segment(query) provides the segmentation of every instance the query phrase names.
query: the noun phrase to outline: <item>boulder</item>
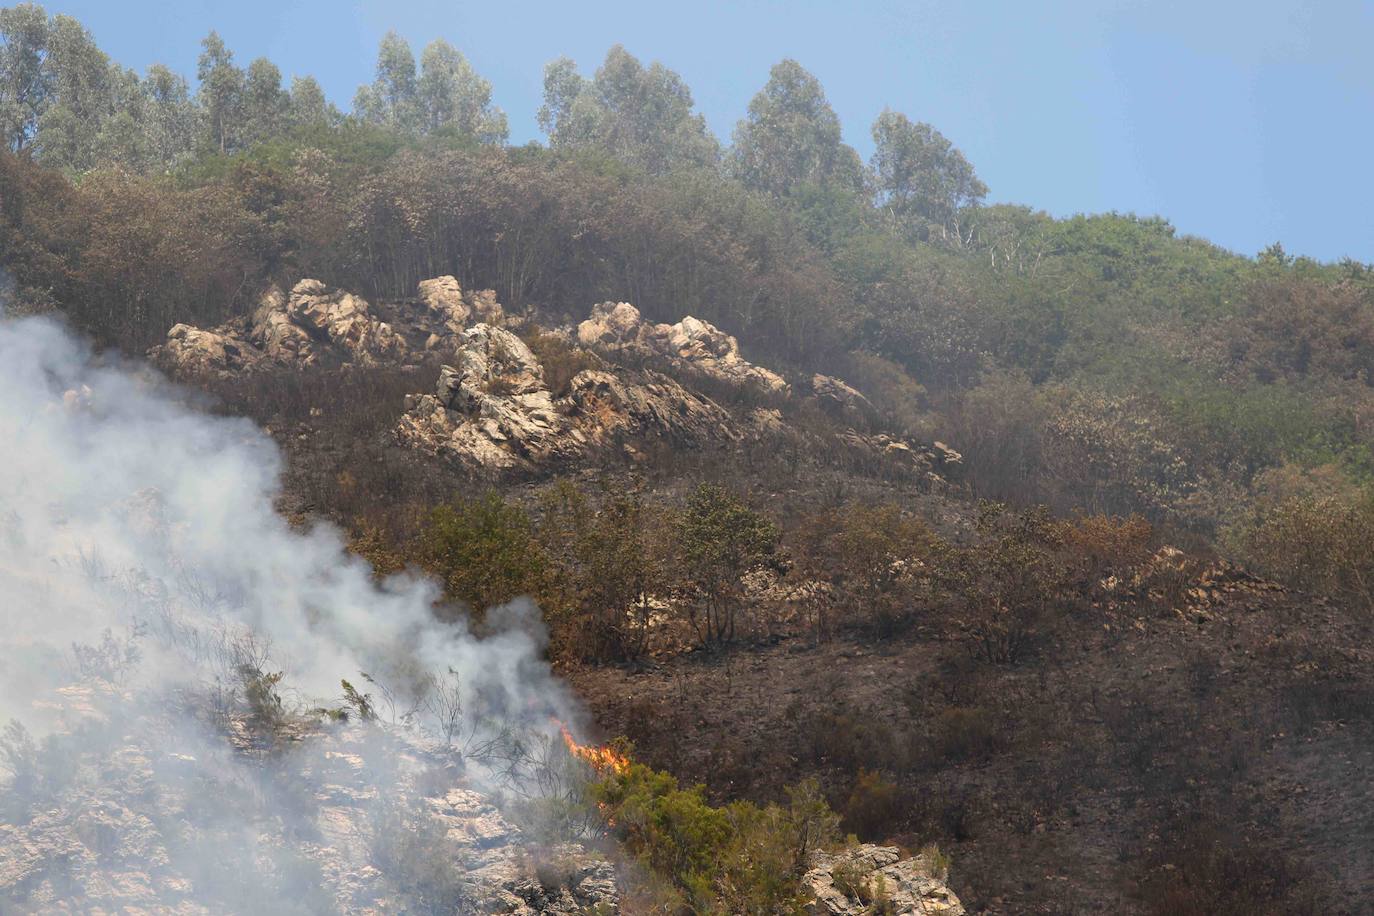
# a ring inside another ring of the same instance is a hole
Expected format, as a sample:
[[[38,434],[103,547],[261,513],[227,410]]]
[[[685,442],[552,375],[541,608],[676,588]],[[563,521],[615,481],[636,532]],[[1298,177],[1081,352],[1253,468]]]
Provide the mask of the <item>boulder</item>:
[[[815,397],[825,405],[851,411],[873,411],[873,406],[866,396],[856,389],[839,379],[818,373],[812,376],[812,390]]]
[[[401,359],[407,350],[406,344],[388,323],[379,320],[372,314],[369,304],[362,298],[346,291],[330,289],[320,281],[307,279],[300,282],[294,287],[284,308],[289,321],[313,339],[347,351],[356,363],[368,365]]]
[[[964,916],[965,910],[957,897],[944,882],[944,875],[937,873],[938,867],[926,854],[904,859],[897,848],[864,844],[836,854],[821,853],[813,861],[813,866],[803,877],[803,890],[807,897],[805,912],[810,916],[864,916],[875,912],[896,916]]]
[[[273,285],[262,296],[250,317],[234,319],[210,331],[179,323],[170,330],[166,342],[148,351],[151,358],[173,373],[226,375],[255,369],[311,366],[319,364],[367,366],[406,362],[427,351],[456,351],[460,336],[474,318],[494,328],[504,322],[503,310],[492,291],[464,292],[454,277],[446,276],[420,282],[416,299],[374,306],[361,297],[310,278],[299,281],[288,293]]]
[[[708,376],[727,381],[755,386],[766,391],[783,393],[789,390],[786,382],[777,374],[748,362],[740,356],[738,341],[708,322],[688,315],[674,325],[646,323],[635,306],[628,303],[605,302],[594,306],[589,317],[578,326],[575,337],[584,346],[636,350],[665,359],[675,365],[689,368]]]
[[[193,374],[228,374],[253,367],[262,359],[262,353],[248,343],[228,334],[202,330],[186,324],[179,323],[171,328],[163,345],[155,350],[157,360],[177,372]]]
[[[585,369],[570,379],[565,396],[556,399],[546,383],[542,365],[521,339],[503,329],[479,323],[462,334],[453,365],[442,367],[434,394],[410,395],[395,434],[401,443],[479,471],[533,470],[629,445],[632,439],[660,438],[683,444],[730,441],[737,436],[727,412],[706,398],[691,393],[674,381],[657,373]]]

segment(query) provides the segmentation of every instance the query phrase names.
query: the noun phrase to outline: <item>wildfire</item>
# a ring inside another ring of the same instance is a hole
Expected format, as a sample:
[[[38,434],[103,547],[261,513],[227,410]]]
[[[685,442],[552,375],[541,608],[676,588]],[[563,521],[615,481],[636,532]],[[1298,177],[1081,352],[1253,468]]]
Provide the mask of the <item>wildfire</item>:
[[[623,773],[629,768],[630,762],[628,758],[608,746],[591,746],[578,743],[572,736],[565,724],[559,722],[559,728],[563,739],[571,755],[587,762],[600,773],[609,772],[618,775]]]

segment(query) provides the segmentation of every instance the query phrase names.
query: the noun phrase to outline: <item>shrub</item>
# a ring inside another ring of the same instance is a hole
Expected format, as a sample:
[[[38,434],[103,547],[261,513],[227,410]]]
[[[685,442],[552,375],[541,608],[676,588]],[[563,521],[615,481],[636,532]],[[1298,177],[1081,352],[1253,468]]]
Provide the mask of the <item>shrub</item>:
[[[730,642],[736,635],[736,618],[742,594],[742,579],[745,573],[760,565],[775,549],[780,531],[774,523],[722,487],[702,483],[691,495],[677,525],[686,576],[699,601],[688,602],[689,620],[703,643]]]
[[[938,759],[958,763],[984,760],[999,752],[1005,747],[1006,741],[995,715],[988,709],[981,707],[947,707],[938,714],[932,736],[932,750]]]
[[[1295,587],[1351,600],[1374,611],[1374,495],[1362,494],[1353,498],[1334,495],[1290,497],[1265,510],[1258,511],[1250,520],[1229,531],[1230,540],[1242,556],[1259,571]]]
[[[789,789],[787,806],[769,805],[761,808],[748,802],[735,802],[721,809],[707,803],[702,787],[681,788],[672,776],[635,763],[623,771],[608,776],[593,787],[594,798],[612,834],[651,871],[670,880],[692,912],[768,913],[793,911],[800,903],[798,881],[815,851],[836,840],[838,819],[830,810],[814,781],[807,781]]]
[[[476,610],[483,610],[508,602],[521,595],[538,595],[545,582],[546,560],[534,535],[532,524],[526,512],[518,506],[507,503],[493,492],[484,497],[461,501],[433,509],[420,535],[419,552],[424,566],[443,580],[448,595]]]
[[[853,786],[846,802],[841,823],[843,829],[858,836],[862,840],[876,842],[886,839],[898,825],[903,815],[900,804],[900,791],[896,784],[885,777],[882,773],[861,768],[858,772]]]
[[[568,393],[572,379],[580,372],[601,367],[600,361],[587,350],[575,346],[559,335],[546,333],[536,325],[528,324],[520,333],[521,338],[531,350],[543,369],[545,382],[555,398],[562,397]]]
[[[837,580],[851,617],[871,621],[883,635],[891,634],[908,615],[928,584],[920,568],[922,560],[940,549],[943,544],[922,521],[904,516],[896,506],[851,506],[834,517],[828,553],[837,561],[833,576]]]
[[[538,536],[563,591],[561,600],[567,649],[587,660],[632,659],[641,655],[647,647],[651,607],[651,591],[662,579],[662,547],[650,522],[651,515],[637,492],[603,496],[598,505],[572,483],[564,480],[545,496]]]

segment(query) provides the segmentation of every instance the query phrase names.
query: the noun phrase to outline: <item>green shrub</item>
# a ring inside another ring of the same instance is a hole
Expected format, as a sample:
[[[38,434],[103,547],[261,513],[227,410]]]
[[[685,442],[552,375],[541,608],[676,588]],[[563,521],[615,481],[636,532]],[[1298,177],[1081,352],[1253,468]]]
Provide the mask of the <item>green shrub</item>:
[[[441,578],[449,596],[479,611],[500,605],[522,595],[538,596],[545,583],[546,560],[535,537],[530,519],[523,509],[507,502],[493,492],[484,497],[460,500],[433,510],[420,534],[419,551],[424,567]]]

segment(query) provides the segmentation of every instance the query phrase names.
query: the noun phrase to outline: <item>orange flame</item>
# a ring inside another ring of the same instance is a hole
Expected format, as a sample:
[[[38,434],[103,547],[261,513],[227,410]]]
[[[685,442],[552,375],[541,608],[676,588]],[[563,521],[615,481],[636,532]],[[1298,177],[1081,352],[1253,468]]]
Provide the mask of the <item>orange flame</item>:
[[[565,724],[559,722],[559,728],[563,739],[571,755],[588,763],[599,773],[609,772],[618,775],[622,774],[628,770],[630,763],[629,759],[608,746],[591,746],[578,743],[572,736]]]

